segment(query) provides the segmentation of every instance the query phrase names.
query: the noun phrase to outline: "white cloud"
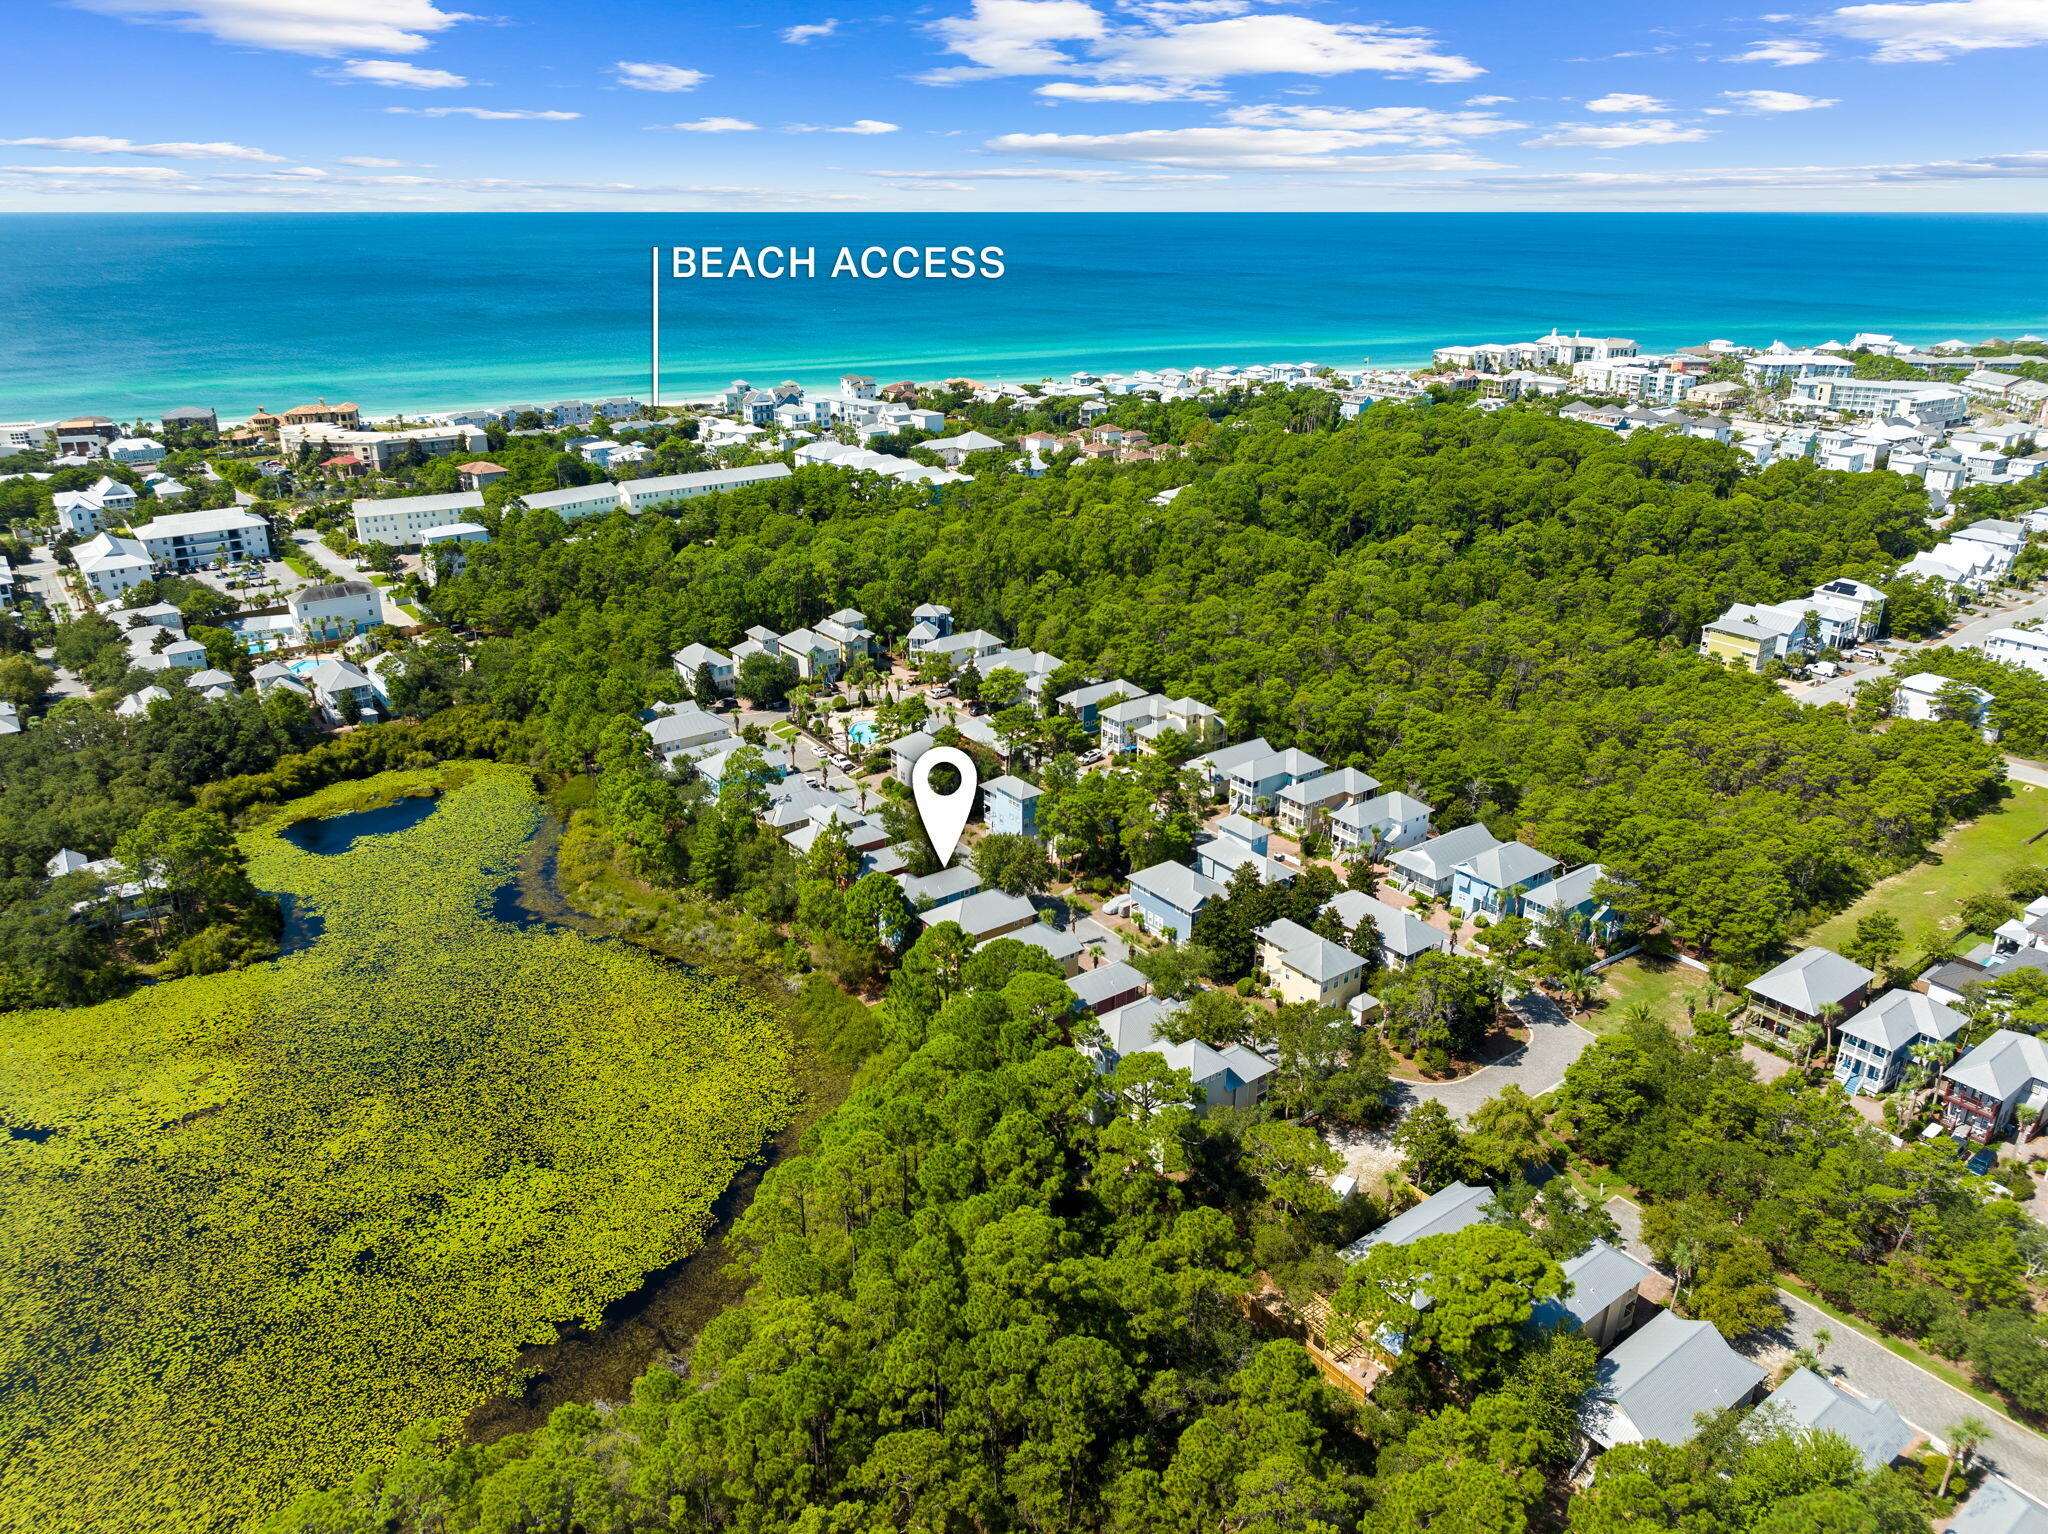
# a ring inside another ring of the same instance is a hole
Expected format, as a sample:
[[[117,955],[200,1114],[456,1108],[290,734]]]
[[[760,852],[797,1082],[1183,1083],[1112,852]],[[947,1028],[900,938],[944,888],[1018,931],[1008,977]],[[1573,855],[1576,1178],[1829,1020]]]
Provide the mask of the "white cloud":
[[[1658,98],[1646,95],[1623,93],[1612,93],[1604,96],[1589,100],[1585,104],[1587,110],[1602,113],[1656,113],[1667,112],[1672,109]]]
[[[1358,135],[1357,143],[1433,145],[1451,145],[1461,138],[1524,129],[1530,125],[1483,112],[1444,112],[1422,107],[1387,107],[1356,109],[1270,105],[1232,108],[1223,115],[1231,123],[1242,126],[1335,130]]]
[[[975,0],[970,16],[945,18],[932,26],[949,51],[968,57],[977,68],[971,71],[951,70],[940,73],[954,78],[977,74],[1020,75],[1078,72],[1079,65],[1054,44],[1102,38],[1108,30],[1104,17],[1084,0]]]
[[[366,156],[337,157],[335,163],[355,167],[371,169],[406,167],[412,163],[394,159]]]
[[[76,0],[84,9],[132,20],[158,22],[211,36],[219,41],[280,51],[325,56],[359,53],[414,53],[429,46],[429,36],[475,17],[460,12],[442,11],[429,0]]]
[[[784,131],[794,133],[804,133],[819,132],[865,136],[883,135],[900,131],[898,125],[874,119],[859,119],[849,124],[836,126],[793,123],[786,125]]]
[[[497,121],[524,120],[553,121],[566,121],[578,119],[582,114],[571,111],[512,109],[502,110],[465,106],[425,108],[387,107],[382,110],[391,115],[413,115],[431,117],[467,116],[478,120]]]
[[[828,18],[819,23],[794,25],[785,29],[780,35],[785,43],[801,45],[819,38],[829,37],[837,31],[840,22],[835,18]]]
[[[125,138],[84,135],[65,137],[36,137],[0,139],[0,146],[38,148],[95,155],[120,154],[157,158],[186,159],[222,159],[280,163],[284,157],[228,142],[192,142],[182,141],[138,143]]]
[[[335,76],[390,87],[416,89],[445,89],[466,87],[469,83],[465,77],[451,72],[394,60],[374,59],[350,61],[332,72]]]
[[[1343,153],[1379,142],[1372,134],[1322,130],[1215,127],[1144,131],[1103,135],[1007,134],[988,141],[988,147],[1000,153],[1036,156],[1048,155],[1190,167],[1268,171],[1311,171],[1372,169],[1394,171],[1413,169],[1452,171],[1491,168],[1491,162],[1461,154],[1362,156]]]
[[[710,76],[702,71],[658,63],[620,61],[613,66],[614,72],[621,84],[633,89],[657,92],[680,92],[692,90]]]
[[[1203,81],[1247,74],[1284,73],[1325,76],[1361,71],[1415,75],[1441,82],[1472,78],[1484,72],[1465,58],[1438,52],[1428,35],[1364,24],[1328,23],[1300,16],[1260,15],[1175,26],[1152,35],[1122,37],[1105,60],[1106,73]]]
[[[1880,62],[1938,61],[1970,51],[2031,46],[2048,42],[2048,7],[2039,0],[1936,0],[1932,3],[1893,3],[1854,5],[1841,8],[1818,20],[1820,25],[1847,37],[1878,44],[1873,57]]]
[[[1527,147],[1581,147],[1614,148],[1693,142],[1709,138],[1711,130],[1685,127],[1670,121],[1652,119],[1629,122],[1601,123],[1564,123],[1524,143]]]
[[[753,122],[727,116],[709,116],[692,122],[681,122],[665,125],[657,125],[658,130],[702,133],[714,133],[756,131],[759,126]]]
[[[1127,83],[1088,84],[1070,81],[1055,81],[1035,88],[1035,95],[1056,101],[1144,103],[1184,100],[1210,102],[1226,99],[1223,92],[1194,86]]]
[[[1465,99],[1464,105],[1471,107],[1482,107],[1514,102],[1514,97],[1503,95],[1479,95]]]
[[[1725,190],[1838,190],[1948,182],[2048,179],[2048,150],[1966,160],[1850,166],[1736,167],[1688,171],[1610,172],[1602,171],[1493,175],[1427,184],[1433,192],[1575,191],[1593,193],[1662,195]],[[1383,185],[1415,188],[1416,182],[1388,182]]]
[[[1723,92],[1722,96],[1738,108],[1749,112],[1766,114],[1803,111],[1830,107],[1839,104],[1838,99],[1812,97],[1797,93],[1772,90],[1757,89]]]
[[[164,167],[50,166],[25,166],[9,165],[0,168],[7,175],[72,178],[79,177],[146,183],[180,181],[187,179],[192,173]]]
[[[1122,8],[1157,24],[1244,14],[1252,8],[1248,0],[1121,0]]]
[[[1800,65],[1814,62],[1826,56],[1824,50],[1808,42],[1787,39],[1762,40],[1752,45],[1749,51],[1727,58],[1723,62],[1746,63],[1766,63],[1781,67]]]
[[[1427,32],[1355,23],[1332,23],[1290,14],[1230,14],[1207,20],[1188,19],[1189,15],[1216,16],[1215,8],[1193,12],[1179,6],[1139,5],[1140,25],[1118,27],[1086,0],[975,0],[970,14],[938,21],[931,28],[949,50],[970,59],[972,67],[949,67],[919,77],[926,83],[943,84],[994,76],[1065,75],[1108,81],[1214,82],[1235,75],[1270,73],[1327,76],[1364,71],[1450,81],[1470,78],[1484,72],[1466,59],[1439,51]]]

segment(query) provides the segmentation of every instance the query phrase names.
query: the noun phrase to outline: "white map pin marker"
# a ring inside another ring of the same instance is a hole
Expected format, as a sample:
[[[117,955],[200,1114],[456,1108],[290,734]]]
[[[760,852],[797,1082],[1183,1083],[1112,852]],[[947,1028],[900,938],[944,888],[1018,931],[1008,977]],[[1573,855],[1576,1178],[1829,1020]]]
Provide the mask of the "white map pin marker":
[[[914,798],[925,830],[942,867],[949,865],[970,815],[978,782],[978,772],[972,756],[957,747],[937,746],[928,749],[915,763],[912,775]],[[960,775],[959,787],[950,793],[941,791],[931,781],[934,770],[941,765],[952,765]]]

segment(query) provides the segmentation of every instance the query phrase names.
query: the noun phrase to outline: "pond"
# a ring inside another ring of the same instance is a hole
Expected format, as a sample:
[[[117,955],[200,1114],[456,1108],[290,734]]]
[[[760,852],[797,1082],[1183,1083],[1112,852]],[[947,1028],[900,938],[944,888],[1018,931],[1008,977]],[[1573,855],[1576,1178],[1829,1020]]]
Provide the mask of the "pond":
[[[578,921],[554,885],[554,860],[561,827],[552,815],[545,820],[540,833],[529,841],[518,867],[488,898],[491,918],[522,930],[567,930],[573,927],[599,939],[613,936],[600,922]],[[401,797],[390,804],[336,815],[299,820],[280,830],[279,837],[301,850],[324,856],[343,855],[363,837],[395,834],[424,823],[442,803],[437,794]],[[301,951],[319,940],[325,927],[320,918],[288,893],[278,893],[285,923],[280,950],[287,954]]]
[[[301,819],[282,829],[278,835],[301,850],[322,855],[344,854],[361,837],[401,832],[424,822],[439,806],[439,797],[430,794],[401,798],[388,805],[328,817]]]

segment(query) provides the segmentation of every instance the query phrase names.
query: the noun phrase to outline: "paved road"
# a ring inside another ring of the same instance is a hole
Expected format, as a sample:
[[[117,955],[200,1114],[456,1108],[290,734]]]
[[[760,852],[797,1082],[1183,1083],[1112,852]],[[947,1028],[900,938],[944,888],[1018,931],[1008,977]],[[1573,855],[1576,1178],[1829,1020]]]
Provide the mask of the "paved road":
[[[2008,755],[2005,759],[2008,776],[2013,781],[2038,787],[2048,787],[2048,766]]]
[[[1892,662],[1925,648],[1944,645],[1953,648],[1974,648],[1993,631],[2029,620],[2048,617],[2048,592],[2042,592],[2014,608],[1993,612],[1971,619],[1948,633],[1924,644],[1893,642],[1883,647],[1884,661],[1876,664],[1860,663],[1851,671],[1832,679],[1811,683],[1788,681],[1782,684],[1788,695],[1801,702],[1815,705],[1852,701],[1856,687],[1886,672]]]
[[[1594,1035],[1570,1020],[1558,1006],[1542,993],[1530,992],[1509,1004],[1529,1029],[1529,1040],[1517,1054],[1456,1081],[1439,1083],[1397,1083],[1397,1107],[1402,1113],[1422,1099],[1438,1100],[1458,1119],[1469,1120],[1473,1112],[1509,1084],[1517,1085],[1534,1097],[1561,1084],[1567,1069],[1592,1042]]]
[[[1773,1364],[1789,1349],[1815,1346],[1817,1331],[1828,1330],[1831,1337],[1821,1361],[1836,1381],[1866,1396],[1886,1398],[1908,1423],[1937,1441],[1963,1416],[1976,1415],[1993,1430],[1981,1453],[1990,1467],[2033,1496],[2048,1496],[2048,1439],[2018,1424],[1788,1292],[1779,1291],[1790,1317],[1783,1328],[1747,1341],[1741,1351]],[[1645,1263],[1654,1261],[1641,1239],[1640,1209],[1617,1195],[1606,1206],[1620,1228],[1623,1246]]]

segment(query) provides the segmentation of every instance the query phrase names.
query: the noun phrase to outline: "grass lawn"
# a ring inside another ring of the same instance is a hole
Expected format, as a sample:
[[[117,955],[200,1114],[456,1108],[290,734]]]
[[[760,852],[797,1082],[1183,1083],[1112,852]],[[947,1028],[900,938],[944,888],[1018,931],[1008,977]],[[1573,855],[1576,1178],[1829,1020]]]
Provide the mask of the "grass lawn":
[[[1722,1009],[1736,998],[1718,991],[1706,973],[1678,963],[1664,939],[1653,939],[1642,951],[1601,972],[1604,985],[1599,1002],[1577,1021],[1598,1034],[1616,1029],[1627,1009],[1636,1004],[1647,1004],[1660,1019],[1682,1026],[1688,1019],[1686,997],[1700,998],[1702,1009]]]
[[[2029,839],[2048,829],[2048,790],[2014,782],[2010,796],[1999,809],[1954,829],[1930,853],[1927,860],[1879,883],[1848,909],[1809,931],[1805,941],[1843,951],[1860,919],[1880,909],[1889,911],[1902,925],[1906,946],[1900,960],[1912,963],[1940,937],[1961,937],[1957,908],[1964,899],[1982,892],[2000,893],[2006,871],[2020,862],[2048,863],[2048,838],[2030,846]]]

